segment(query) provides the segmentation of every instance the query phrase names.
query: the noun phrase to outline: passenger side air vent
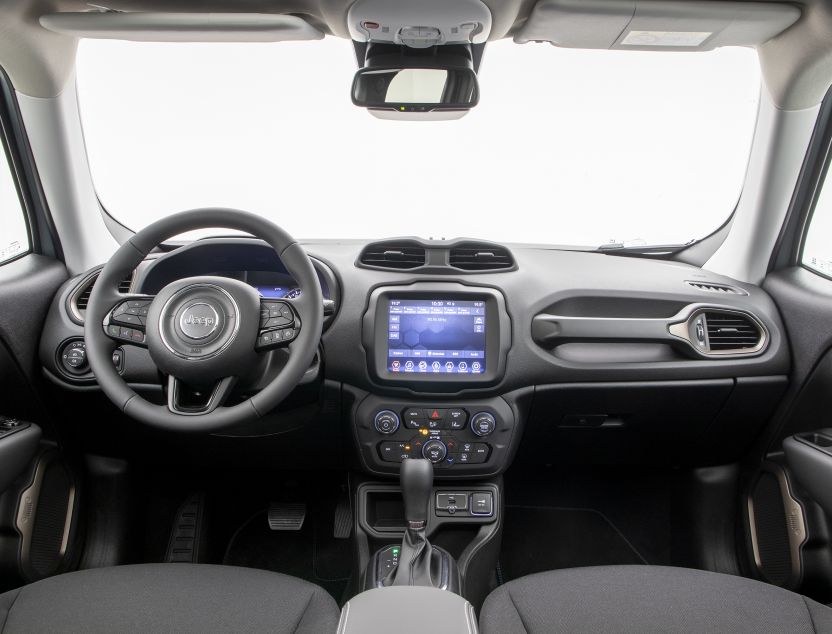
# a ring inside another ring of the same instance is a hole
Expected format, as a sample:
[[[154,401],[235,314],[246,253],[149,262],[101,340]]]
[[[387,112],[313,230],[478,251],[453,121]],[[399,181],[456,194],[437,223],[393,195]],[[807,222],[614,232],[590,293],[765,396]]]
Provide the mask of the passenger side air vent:
[[[740,310],[726,309],[705,306],[694,310],[684,321],[671,323],[668,328],[670,334],[685,340],[700,354],[709,357],[727,357],[758,354],[764,351],[768,342],[768,332],[762,322],[750,313]]]
[[[363,265],[376,268],[403,270],[419,268],[426,264],[426,249],[416,243],[398,242],[389,242],[387,243],[374,243],[364,248],[359,257],[359,262]]]
[[[451,248],[449,254],[449,265],[455,268],[467,271],[487,271],[512,269],[516,265],[513,256],[506,248],[496,245],[484,243],[463,243]]]
[[[690,286],[702,291],[734,295],[748,295],[745,291],[736,287],[727,284],[693,281],[689,280],[685,282]]]
[[[758,349],[762,342],[763,333],[761,329],[750,317],[742,313],[714,311],[706,311],[704,315],[708,342],[708,347],[711,352],[738,352]]]

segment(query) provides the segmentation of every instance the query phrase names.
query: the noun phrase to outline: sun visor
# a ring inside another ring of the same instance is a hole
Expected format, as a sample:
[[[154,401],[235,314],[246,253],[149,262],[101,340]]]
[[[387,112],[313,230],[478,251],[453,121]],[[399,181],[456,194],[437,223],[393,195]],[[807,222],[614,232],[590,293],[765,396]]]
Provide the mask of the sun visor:
[[[185,13],[91,11],[55,13],[40,17],[41,26],[51,31],[79,38],[108,39],[153,42],[270,42],[323,39],[324,34],[301,18],[292,15],[225,13]]]
[[[725,46],[757,46],[784,31],[799,19],[801,11],[792,5],[755,2],[731,2],[713,1],[697,2],[654,0],[541,0],[535,7],[527,21],[514,38],[517,43],[542,40],[564,48],[674,51],[706,51]]]

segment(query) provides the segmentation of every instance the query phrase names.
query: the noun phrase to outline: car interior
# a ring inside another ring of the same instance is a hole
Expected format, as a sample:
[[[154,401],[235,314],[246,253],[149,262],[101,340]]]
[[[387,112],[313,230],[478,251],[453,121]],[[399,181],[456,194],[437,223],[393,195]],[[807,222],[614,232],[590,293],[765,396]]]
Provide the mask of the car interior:
[[[300,632],[305,633],[832,632],[832,188],[825,190],[832,145],[832,5],[826,0],[236,0],[7,0],[0,4],[0,524],[0,632]]]

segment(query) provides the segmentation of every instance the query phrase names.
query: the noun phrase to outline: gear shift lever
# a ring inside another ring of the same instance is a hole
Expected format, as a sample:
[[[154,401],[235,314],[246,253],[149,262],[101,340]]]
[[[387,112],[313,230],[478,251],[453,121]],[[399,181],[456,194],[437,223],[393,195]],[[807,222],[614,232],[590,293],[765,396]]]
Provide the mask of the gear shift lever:
[[[433,464],[427,459],[406,459],[401,463],[400,484],[404,502],[405,519],[407,523],[398,564],[380,583],[385,586],[399,585],[428,586],[459,591],[459,575],[455,560],[445,551],[431,545],[427,538],[427,521],[433,482]]]
[[[405,518],[407,522],[408,530],[424,531],[426,527],[428,508],[433,482],[433,464],[427,459],[409,459],[402,462],[400,474],[400,482],[404,503]]]

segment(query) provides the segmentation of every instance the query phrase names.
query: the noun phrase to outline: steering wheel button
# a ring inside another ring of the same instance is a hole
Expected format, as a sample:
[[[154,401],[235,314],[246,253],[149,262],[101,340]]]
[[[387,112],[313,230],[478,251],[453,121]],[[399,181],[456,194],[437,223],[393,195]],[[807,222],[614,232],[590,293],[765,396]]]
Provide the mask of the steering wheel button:
[[[142,320],[137,315],[125,313],[114,317],[116,321],[123,324],[137,325],[135,326],[143,325]]]
[[[107,334],[111,336],[115,336],[116,337],[120,335],[120,327],[116,325],[109,325],[107,328]]]
[[[113,312],[113,316],[117,316],[122,314],[126,312],[128,309],[128,303],[126,302],[122,302],[124,303],[119,304]]]

